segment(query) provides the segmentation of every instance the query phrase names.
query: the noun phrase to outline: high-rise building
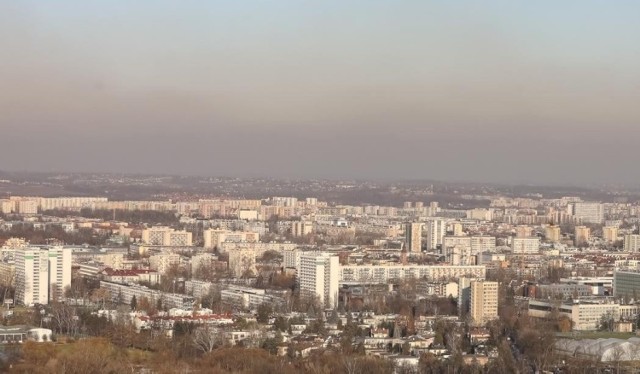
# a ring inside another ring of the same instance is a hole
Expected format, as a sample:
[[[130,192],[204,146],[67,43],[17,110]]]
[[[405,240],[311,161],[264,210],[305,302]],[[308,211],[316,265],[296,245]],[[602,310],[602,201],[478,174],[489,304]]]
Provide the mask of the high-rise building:
[[[498,318],[498,282],[476,280],[470,281],[470,306],[469,311],[472,322],[477,325],[483,325],[490,321]]]
[[[453,236],[465,236],[462,223],[458,222],[455,222],[451,224],[451,230],[453,234]]]
[[[624,236],[624,250],[628,252],[636,252],[640,251],[640,235],[636,234],[629,234]]]
[[[320,303],[326,308],[333,308],[337,307],[340,275],[340,268],[338,256],[323,252],[305,252],[300,255],[297,276],[301,293],[309,297],[317,297]]]
[[[559,226],[554,225],[550,225],[545,228],[545,239],[550,242],[559,242],[561,237],[561,231]]]
[[[640,273],[636,270],[614,270],[613,288],[614,298],[625,298],[628,302],[632,299],[637,302],[640,297]]]
[[[46,304],[54,300],[58,300],[63,297],[64,289],[71,284],[71,248],[54,247],[48,248],[27,247],[15,251],[15,268],[16,302],[24,305],[41,304]]]
[[[60,300],[64,297],[64,292],[66,287],[71,285],[72,250],[69,248],[57,247],[53,247],[48,249],[49,271],[49,301]]]
[[[590,202],[577,202],[568,205],[568,213],[574,216],[579,219],[584,223],[588,223],[601,224],[604,220],[604,208],[602,203]]]
[[[410,252],[420,252],[422,248],[422,223],[415,223],[407,223],[405,227],[405,248]]]
[[[618,227],[616,226],[606,226],[604,227],[603,228],[603,234],[602,236],[604,241],[609,242],[609,243],[617,241],[618,237]]]
[[[313,223],[309,221],[293,221],[291,230],[292,236],[297,237],[302,237],[311,234],[313,230]]]
[[[433,251],[442,246],[445,234],[446,234],[446,222],[441,219],[433,219],[426,222],[427,230],[427,250]]]
[[[574,240],[574,244],[577,246],[588,244],[588,243],[590,239],[590,228],[585,226],[576,226],[575,229]]]

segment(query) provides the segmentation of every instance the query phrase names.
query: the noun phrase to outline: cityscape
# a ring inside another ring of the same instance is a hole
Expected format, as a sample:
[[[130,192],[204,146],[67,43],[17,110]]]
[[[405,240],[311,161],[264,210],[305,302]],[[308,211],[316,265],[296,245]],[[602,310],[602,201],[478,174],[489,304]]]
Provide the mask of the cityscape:
[[[291,0],[21,1],[0,0],[0,373],[61,374],[640,374],[640,146],[640,1],[575,1]]]
[[[85,372],[99,359],[109,372],[314,372],[318,371],[415,373],[422,372],[582,372],[592,370],[634,371],[640,355],[640,339],[634,336],[640,322],[640,232],[640,193],[621,189],[599,201],[586,199],[603,191],[575,188],[573,196],[544,196],[554,188],[528,186],[520,197],[514,189],[491,185],[419,182],[386,184],[345,181],[259,181],[262,186],[296,186],[295,196],[264,196],[260,198],[203,195],[199,189],[174,196],[167,176],[2,173],[5,192],[0,198],[1,284],[3,323],[0,332],[5,367],[18,372]],[[141,193],[134,186],[158,184],[151,199],[119,200],[97,195],[37,196],[18,193],[36,188],[58,192],[89,178],[105,189],[114,184],[131,187],[133,196]],[[401,196],[423,193],[426,199],[393,205],[335,203],[313,196],[365,184]],[[255,181],[220,177],[216,183],[251,186]],[[433,200],[428,196],[446,196],[445,191],[453,191],[445,203]]]

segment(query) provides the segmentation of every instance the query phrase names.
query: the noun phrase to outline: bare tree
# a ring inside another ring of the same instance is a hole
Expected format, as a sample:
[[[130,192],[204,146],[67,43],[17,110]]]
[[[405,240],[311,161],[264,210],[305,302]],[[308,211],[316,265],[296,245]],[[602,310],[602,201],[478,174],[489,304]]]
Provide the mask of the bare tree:
[[[199,327],[194,331],[192,339],[194,346],[198,349],[205,353],[213,351],[216,348],[224,344],[224,335],[222,330],[218,328],[215,328],[207,324]]]

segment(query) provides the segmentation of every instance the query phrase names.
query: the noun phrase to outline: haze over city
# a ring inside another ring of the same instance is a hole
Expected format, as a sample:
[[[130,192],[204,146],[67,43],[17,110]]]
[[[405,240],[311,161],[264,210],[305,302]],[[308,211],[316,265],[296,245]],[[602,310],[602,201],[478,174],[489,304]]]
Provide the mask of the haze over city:
[[[640,71],[638,2],[622,1],[611,4],[596,1],[476,2],[433,2],[327,1],[317,4],[295,1],[234,2],[160,1],[150,4],[113,1],[107,3],[22,1],[0,3],[0,83],[0,170],[134,172],[243,176],[429,179],[562,184],[637,183],[632,171],[638,158]]]

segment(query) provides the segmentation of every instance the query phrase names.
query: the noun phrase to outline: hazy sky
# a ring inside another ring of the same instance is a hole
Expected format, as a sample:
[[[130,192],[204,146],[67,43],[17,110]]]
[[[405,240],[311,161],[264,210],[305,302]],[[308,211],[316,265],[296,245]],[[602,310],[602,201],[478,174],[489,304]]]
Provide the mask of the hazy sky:
[[[394,178],[557,183],[636,182],[640,153],[640,1],[390,1],[304,1],[300,0],[248,1],[18,1],[0,0],[0,169],[44,171],[106,171],[248,176]]]

